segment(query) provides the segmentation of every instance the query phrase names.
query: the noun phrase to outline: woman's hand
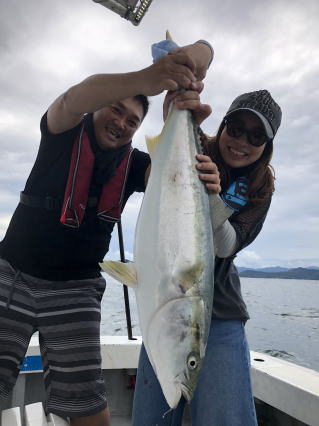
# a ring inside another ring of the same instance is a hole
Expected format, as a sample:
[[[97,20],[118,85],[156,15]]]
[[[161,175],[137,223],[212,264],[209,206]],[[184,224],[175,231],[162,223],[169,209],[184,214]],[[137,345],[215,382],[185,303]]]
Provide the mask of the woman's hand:
[[[198,161],[196,167],[199,172],[199,177],[203,182],[210,193],[217,194],[221,192],[221,189],[219,173],[217,166],[211,159],[208,155],[202,155],[198,154],[196,157]]]
[[[169,106],[172,101],[174,102],[177,109],[188,109],[193,111],[193,115],[195,123],[199,125],[210,115],[212,111],[210,106],[206,104],[202,104],[200,101],[200,94],[203,89],[204,85],[201,81],[192,82],[188,90],[180,91],[168,92],[164,100],[163,107],[163,117],[165,122],[168,112]]]

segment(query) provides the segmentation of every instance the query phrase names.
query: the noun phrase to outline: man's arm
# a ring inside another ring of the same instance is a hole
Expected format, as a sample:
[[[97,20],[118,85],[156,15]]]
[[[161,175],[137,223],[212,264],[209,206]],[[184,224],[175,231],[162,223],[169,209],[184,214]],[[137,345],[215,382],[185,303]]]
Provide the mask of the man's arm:
[[[191,49],[188,45],[184,52],[182,47],[178,54],[167,55],[154,64],[144,69],[134,72],[119,74],[99,74],[89,77],[80,83],[73,86],[55,100],[48,110],[48,127],[50,132],[55,134],[63,132],[76,126],[82,119],[85,113],[93,112],[98,110],[120,100],[140,94],[148,96],[153,96],[161,93],[165,90],[175,90],[180,87],[187,89],[195,79],[194,73],[198,63],[209,62],[210,55],[206,46],[200,43],[195,43]]]

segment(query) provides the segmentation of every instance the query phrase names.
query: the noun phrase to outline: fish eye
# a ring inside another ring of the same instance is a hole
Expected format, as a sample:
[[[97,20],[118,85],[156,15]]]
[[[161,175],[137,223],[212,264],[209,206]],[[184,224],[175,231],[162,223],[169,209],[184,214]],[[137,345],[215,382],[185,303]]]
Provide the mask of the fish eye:
[[[192,370],[196,369],[198,365],[198,361],[196,357],[193,355],[189,356],[189,357],[187,361],[188,368]]]

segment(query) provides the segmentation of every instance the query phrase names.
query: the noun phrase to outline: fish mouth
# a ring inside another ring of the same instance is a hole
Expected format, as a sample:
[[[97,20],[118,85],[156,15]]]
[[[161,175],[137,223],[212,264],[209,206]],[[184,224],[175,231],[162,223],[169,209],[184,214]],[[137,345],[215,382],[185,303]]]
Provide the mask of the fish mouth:
[[[183,383],[181,383],[180,386],[181,386],[181,390],[182,394],[189,404],[190,400],[191,401],[193,394],[193,393],[190,388]]]
[[[178,379],[174,382],[180,387],[182,395],[184,396],[188,403],[190,402],[193,396],[193,390],[185,383],[187,383],[189,379],[189,375],[187,369],[186,371],[179,375],[179,376],[175,378]]]
[[[174,382],[174,387],[165,385],[166,384],[161,383],[163,393],[166,400],[171,409],[175,409],[180,401],[182,394],[181,384],[179,383]]]

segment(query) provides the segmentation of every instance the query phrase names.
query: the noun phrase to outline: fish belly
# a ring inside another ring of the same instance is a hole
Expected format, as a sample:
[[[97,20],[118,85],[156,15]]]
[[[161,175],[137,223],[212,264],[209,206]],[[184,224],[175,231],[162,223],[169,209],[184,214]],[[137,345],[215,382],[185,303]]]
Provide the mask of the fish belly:
[[[213,263],[214,259],[213,238],[210,217],[208,195],[196,169],[196,145],[190,112],[174,110],[165,124],[152,161],[152,168],[139,216],[136,231],[134,253],[138,274],[138,286],[136,294],[141,329],[145,346],[151,361],[153,357],[149,345],[149,326],[165,304],[185,298],[202,299],[205,312],[205,324],[202,331],[202,352],[205,346],[210,322],[213,296]]]

